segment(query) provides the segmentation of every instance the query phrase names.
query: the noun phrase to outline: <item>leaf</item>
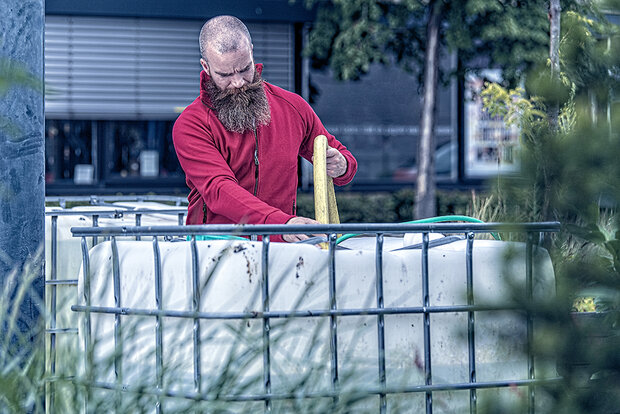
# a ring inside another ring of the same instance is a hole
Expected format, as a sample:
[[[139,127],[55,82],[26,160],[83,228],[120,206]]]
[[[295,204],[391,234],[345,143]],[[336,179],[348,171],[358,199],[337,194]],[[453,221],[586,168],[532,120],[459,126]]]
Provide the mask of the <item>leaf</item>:
[[[607,250],[612,256],[614,269],[616,273],[620,273],[620,240],[616,239],[614,240],[610,240],[604,243],[604,246]]]
[[[605,243],[606,241],[605,235],[601,232],[599,228],[596,224],[592,224],[584,226],[580,226],[575,224],[569,224],[564,225],[565,230],[571,234],[582,239],[592,243],[599,244]]]
[[[37,77],[32,74],[22,65],[7,59],[0,59],[0,96],[1,96],[7,93],[11,87],[22,86],[41,92],[43,91],[42,83]]]

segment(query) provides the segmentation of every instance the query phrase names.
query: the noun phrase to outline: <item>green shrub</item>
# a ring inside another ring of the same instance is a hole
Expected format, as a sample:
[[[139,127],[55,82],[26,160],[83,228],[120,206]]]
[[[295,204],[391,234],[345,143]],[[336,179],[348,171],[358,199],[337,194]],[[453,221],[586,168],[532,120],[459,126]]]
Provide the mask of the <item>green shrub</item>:
[[[336,192],[337,204],[341,223],[394,223],[411,221],[413,217],[413,210],[415,193],[413,189],[403,189],[395,192],[378,192],[368,193],[346,192]],[[437,215],[475,215],[473,204],[472,192],[456,191],[438,191],[438,208]],[[297,214],[301,216],[315,218],[313,193],[299,193],[298,198],[298,205]]]

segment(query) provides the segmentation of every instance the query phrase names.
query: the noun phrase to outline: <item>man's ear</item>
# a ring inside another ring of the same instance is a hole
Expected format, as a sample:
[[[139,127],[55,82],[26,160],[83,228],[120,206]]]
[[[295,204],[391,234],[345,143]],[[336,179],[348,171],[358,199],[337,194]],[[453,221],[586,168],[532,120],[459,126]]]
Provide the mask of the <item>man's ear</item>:
[[[201,58],[200,61],[200,63],[205,72],[209,73],[209,68],[207,63],[205,59],[203,58]]]

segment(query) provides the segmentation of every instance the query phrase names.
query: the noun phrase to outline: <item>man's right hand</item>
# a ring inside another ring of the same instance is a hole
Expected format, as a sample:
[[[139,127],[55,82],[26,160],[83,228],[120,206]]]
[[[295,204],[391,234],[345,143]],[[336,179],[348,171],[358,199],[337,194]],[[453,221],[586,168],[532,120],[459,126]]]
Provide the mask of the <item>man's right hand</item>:
[[[309,218],[296,216],[290,219],[286,224],[293,224],[297,225],[302,224],[322,224],[317,221]],[[306,234],[286,234],[282,236],[283,240],[290,243],[305,240],[311,238]],[[324,234],[317,234],[316,236],[324,236]]]

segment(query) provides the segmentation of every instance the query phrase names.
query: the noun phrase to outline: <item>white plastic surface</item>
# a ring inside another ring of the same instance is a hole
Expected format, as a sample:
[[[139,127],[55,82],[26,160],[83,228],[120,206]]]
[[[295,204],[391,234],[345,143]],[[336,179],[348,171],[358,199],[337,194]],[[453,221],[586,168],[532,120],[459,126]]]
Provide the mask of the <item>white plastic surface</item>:
[[[221,386],[221,393],[263,393],[263,319],[202,321],[200,325],[200,369],[203,391]],[[201,312],[260,312],[263,308],[261,243],[238,241],[199,241],[197,245]],[[331,390],[330,321],[328,317],[270,318],[271,392],[285,392],[303,381],[305,393]],[[272,243],[269,248],[269,306],[271,311],[301,310],[306,312],[330,309],[328,265],[328,253],[312,246]],[[522,314],[477,312],[475,318],[477,381],[527,379],[526,324]],[[474,242],[473,264],[475,303],[510,304],[514,287],[521,290],[525,285],[525,244],[480,240]],[[338,371],[341,387],[378,387],[378,340],[377,315],[337,316]],[[423,315],[385,315],[385,350],[387,387],[409,387],[424,384],[424,342]],[[376,308],[375,238],[366,238],[366,248],[362,248],[363,240],[351,240],[348,245],[358,244],[354,249],[336,251],[336,287],[335,306],[339,309]],[[468,382],[467,313],[431,314],[431,363],[434,384]],[[149,241],[118,241],[121,308],[156,310],[153,243]],[[431,306],[466,305],[465,240],[429,249],[429,301]],[[191,393],[194,389],[194,357],[193,320],[167,317],[162,319],[163,335],[164,389]],[[122,316],[122,377],[125,384],[153,383],[155,376],[155,317]],[[420,250],[383,251],[383,287],[385,308],[423,306]],[[159,242],[162,274],[162,309],[177,311],[193,310],[191,242]],[[111,242],[103,242],[90,251],[90,300],[92,306],[115,307]],[[114,314],[91,314],[96,380],[115,383],[114,369],[109,363],[114,350]],[[554,292],[553,270],[547,251],[534,249],[534,291],[536,297],[546,298]],[[433,393],[438,404],[452,413],[469,406],[469,391]],[[392,407],[396,407],[400,398],[411,413],[424,408],[423,393],[391,396]],[[83,275],[79,277],[79,302],[85,304]],[[376,405],[374,397],[359,404],[366,408]],[[390,245],[403,246],[402,239],[389,238]],[[236,375],[228,381],[220,381],[231,369]],[[80,324],[81,345],[84,341],[84,324]],[[239,411],[249,410],[247,405],[239,405]],[[504,260],[509,252],[512,258],[508,263]],[[510,396],[515,390],[503,389]]]
[[[90,227],[94,226],[91,211],[108,211],[110,214],[101,214],[98,218],[98,226],[102,227],[117,226],[136,226],[135,215],[129,211],[135,209],[153,210],[141,215],[141,226],[178,225],[178,215],[173,213],[157,213],[157,210],[170,209],[177,209],[181,212],[187,209],[183,207],[177,207],[155,202],[118,202],[111,206],[79,206],[68,209],[63,209],[59,207],[46,207],[46,212],[63,211],[70,211],[74,214],[68,215],[57,215],[57,274],[56,279],[76,279],[82,259],[80,238],[73,237],[70,231],[71,227]],[[46,279],[50,280],[52,269],[52,216],[46,215],[45,224],[46,246]],[[126,211],[120,216],[115,216],[114,211]],[[92,247],[92,238],[87,238],[88,246]]]
[[[52,215],[45,215],[45,277],[47,281],[52,280],[52,275],[58,281],[76,280],[82,269],[82,239],[78,237],[73,237],[70,228],[75,227],[93,227],[93,219],[89,212],[96,211],[110,211],[109,215],[103,214],[97,219],[99,227],[115,226],[135,226],[135,214],[130,214],[126,211],[121,217],[115,217],[114,212],[118,210],[142,209],[154,211],[150,213],[143,213],[141,219],[141,226],[178,225],[178,214],[157,213],[157,210],[168,209],[177,209],[182,212],[187,210],[182,207],[177,207],[155,202],[119,202],[112,206],[80,206],[69,209],[63,209],[59,207],[46,207],[46,212],[50,213],[55,211],[62,212],[69,211],[73,214],[56,215],[56,250],[53,258],[52,242],[54,236]],[[77,303],[77,287],[73,284],[59,284],[54,287],[50,285],[46,285],[46,308],[50,314],[46,326],[51,329],[52,319],[55,320],[55,329],[78,329],[77,314],[70,309],[71,305]],[[71,367],[77,345],[77,336],[73,333],[63,333],[56,336],[55,345],[55,352],[57,356],[56,374],[64,373],[70,376],[75,375],[75,368]],[[93,247],[93,238],[88,236],[85,240],[88,248]],[[52,306],[52,292],[55,288],[56,298]]]

